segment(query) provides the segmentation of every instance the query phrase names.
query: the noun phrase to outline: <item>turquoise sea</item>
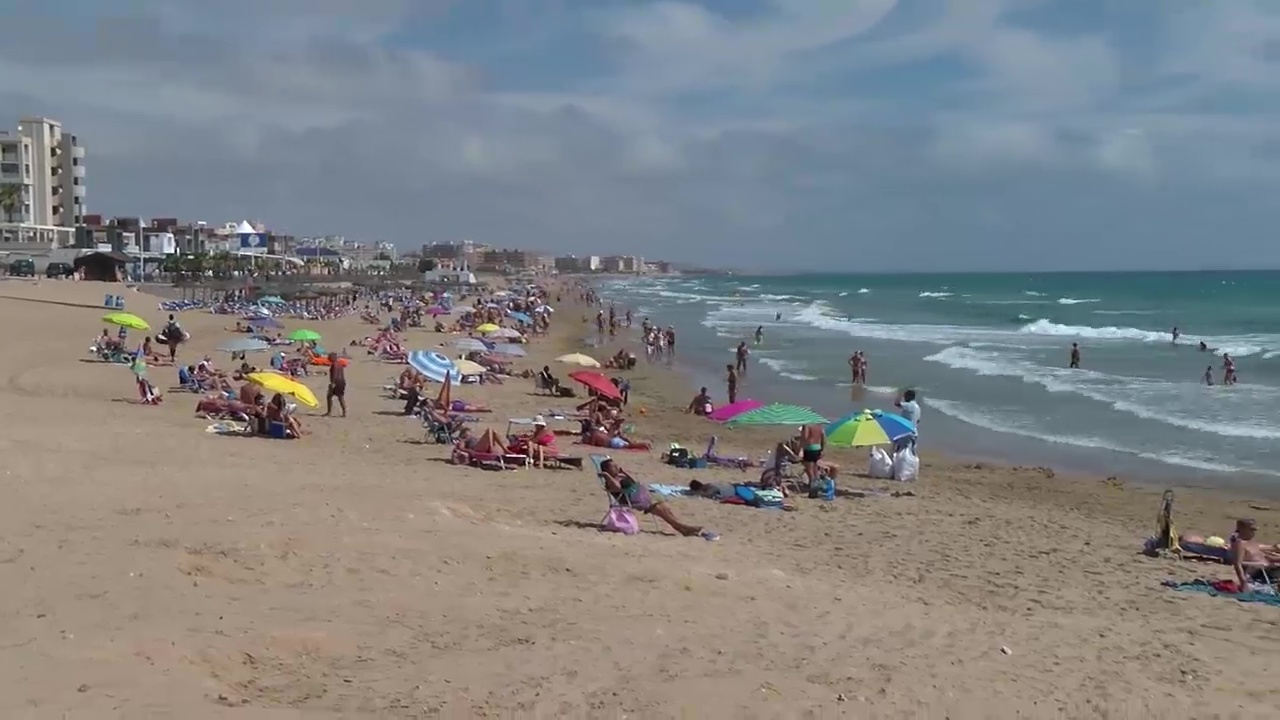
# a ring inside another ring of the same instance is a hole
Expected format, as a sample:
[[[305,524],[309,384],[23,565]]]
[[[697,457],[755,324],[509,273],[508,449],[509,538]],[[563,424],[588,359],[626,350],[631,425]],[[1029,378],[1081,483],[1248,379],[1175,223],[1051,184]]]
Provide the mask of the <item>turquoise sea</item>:
[[[918,388],[927,413],[921,424],[922,440],[953,452],[1031,462],[1046,455],[1068,466],[1100,471],[1118,467],[1207,476],[1233,473],[1254,478],[1280,477],[1280,271],[1253,272],[704,276],[623,279],[606,283],[605,295],[679,331],[681,356],[715,390],[721,390],[719,375],[732,347],[763,326],[764,342],[754,349],[745,392],[763,400],[785,399],[808,404],[832,416],[863,405],[886,407],[897,388]],[[851,389],[847,358],[856,349],[870,357],[869,391]],[[1223,352],[1235,358],[1239,383],[1221,386]],[[1074,341],[1082,347],[1082,369],[1067,369],[1069,348]],[[1175,345],[1170,336],[1175,325],[1183,335]],[[1212,367],[1213,387],[1201,378]]]

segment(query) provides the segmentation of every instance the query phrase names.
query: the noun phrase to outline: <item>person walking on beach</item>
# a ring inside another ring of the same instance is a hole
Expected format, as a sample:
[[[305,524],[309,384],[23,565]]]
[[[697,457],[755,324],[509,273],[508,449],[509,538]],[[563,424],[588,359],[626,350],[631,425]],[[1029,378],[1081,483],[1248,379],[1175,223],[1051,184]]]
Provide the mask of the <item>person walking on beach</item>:
[[[727,373],[726,381],[727,385],[727,394],[729,404],[736,402],[738,377],[733,365],[726,365]]]
[[[745,377],[747,366],[747,361],[749,354],[749,350],[745,341],[741,341],[736,348],[736,368],[739,375]]]
[[[1069,359],[1069,368],[1074,369],[1080,369],[1081,353],[1078,343],[1072,343]]]
[[[326,417],[332,414],[334,398],[338,400],[343,417],[347,417],[347,408],[345,402],[345,393],[346,385],[344,365],[336,352],[332,352],[327,356],[330,363],[329,376],[329,384],[326,399],[327,410],[324,414]]]

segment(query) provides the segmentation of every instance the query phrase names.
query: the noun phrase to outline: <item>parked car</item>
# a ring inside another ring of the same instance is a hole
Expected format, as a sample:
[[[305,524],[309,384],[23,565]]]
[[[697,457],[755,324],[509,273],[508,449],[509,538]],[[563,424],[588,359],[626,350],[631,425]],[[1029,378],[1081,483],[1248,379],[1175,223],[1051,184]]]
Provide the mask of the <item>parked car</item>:
[[[25,276],[34,277],[36,274],[34,261],[27,259],[20,259],[11,262],[8,267],[9,276],[20,277]]]
[[[75,272],[71,264],[63,262],[50,262],[47,266],[45,272],[47,278],[63,278],[70,277]]]

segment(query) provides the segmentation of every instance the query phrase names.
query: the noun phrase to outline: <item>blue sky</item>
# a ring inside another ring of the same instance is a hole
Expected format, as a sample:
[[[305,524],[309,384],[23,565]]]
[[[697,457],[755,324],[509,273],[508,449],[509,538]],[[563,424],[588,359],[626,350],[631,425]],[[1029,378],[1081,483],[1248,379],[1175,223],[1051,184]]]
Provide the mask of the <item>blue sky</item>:
[[[215,221],[250,217],[298,234],[330,232],[413,245],[459,238],[559,252],[626,252],[701,263],[793,269],[919,270],[1257,267],[1280,265],[1270,201],[1280,169],[1280,2],[1188,0],[766,0],[658,2],[631,0],[382,0],[72,1],[0,0],[9,21],[0,26],[0,108],[57,117],[89,147],[88,209],[109,214],[171,215]]]

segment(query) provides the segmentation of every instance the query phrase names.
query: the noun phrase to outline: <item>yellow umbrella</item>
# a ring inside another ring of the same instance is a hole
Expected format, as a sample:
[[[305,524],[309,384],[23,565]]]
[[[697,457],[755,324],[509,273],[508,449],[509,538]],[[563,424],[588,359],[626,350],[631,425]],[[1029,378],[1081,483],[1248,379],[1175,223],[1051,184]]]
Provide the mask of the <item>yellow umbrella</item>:
[[[102,320],[107,323],[131,329],[145,331],[150,330],[150,325],[143,319],[131,313],[119,312],[114,312],[103,316]]]
[[[486,368],[479,364],[469,360],[463,359],[453,361],[459,376],[481,375],[487,372]]]
[[[501,326],[491,323],[486,323],[480,325],[475,328],[475,331],[484,334],[493,332],[499,330]]]
[[[271,392],[291,395],[303,404],[313,408],[319,407],[319,402],[311,390],[305,385],[287,376],[269,372],[256,372],[246,376],[248,380],[261,386]]]
[[[555,358],[558,362],[577,365],[587,367],[597,368],[601,367],[601,363],[593,358],[581,353],[572,353]]]

